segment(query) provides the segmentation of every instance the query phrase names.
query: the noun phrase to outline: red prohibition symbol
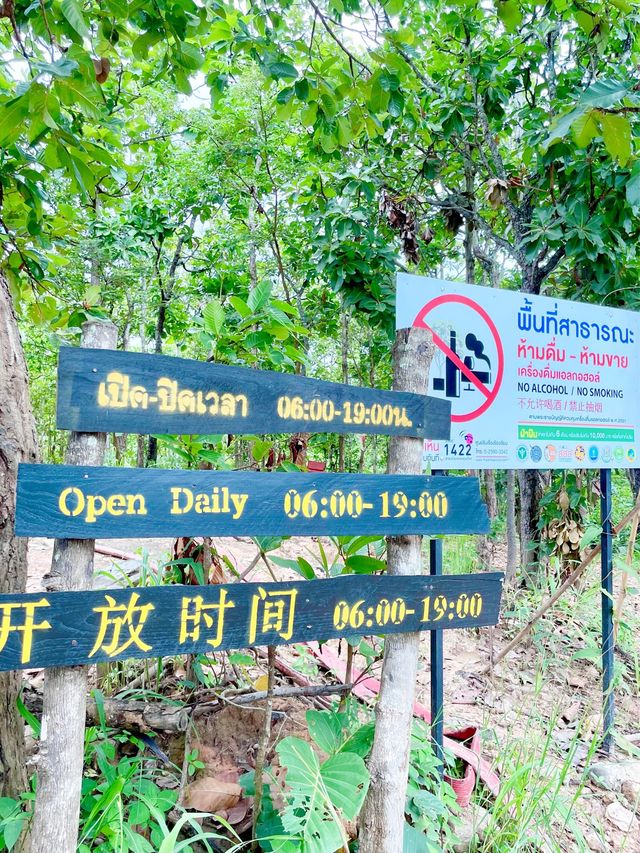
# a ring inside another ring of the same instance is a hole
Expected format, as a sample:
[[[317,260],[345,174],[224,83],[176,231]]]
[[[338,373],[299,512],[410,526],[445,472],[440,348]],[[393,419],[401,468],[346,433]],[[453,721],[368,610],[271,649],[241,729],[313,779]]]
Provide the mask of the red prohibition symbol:
[[[451,421],[461,423],[475,419],[486,411],[492,404],[496,398],[502,383],[504,368],[504,353],[502,343],[497,328],[488,313],[479,305],[471,299],[465,296],[456,294],[444,294],[433,299],[422,308],[414,320],[413,326],[427,329],[432,333],[434,344],[452,361],[462,374],[486,399],[476,408],[468,413],[451,415]],[[450,303],[456,303],[466,306],[479,315],[487,325],[494,341],[497,352],[497,370],[495,380],[491,388],[479,380],[475,374],[428,324],[427,319],[429,313],[438,307]]]

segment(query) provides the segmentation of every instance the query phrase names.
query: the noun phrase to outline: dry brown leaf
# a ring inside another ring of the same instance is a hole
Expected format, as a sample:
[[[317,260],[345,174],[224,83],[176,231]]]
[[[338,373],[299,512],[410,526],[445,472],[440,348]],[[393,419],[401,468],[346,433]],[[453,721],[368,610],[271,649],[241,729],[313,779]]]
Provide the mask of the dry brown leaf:
[[[186,790],[184,803],[186,807],[203,812],[218,813],[223,810],[229,810],[236,806],[242,794],[242,789],[237,783],[227,782],[215,777],[204,776],[198,779],[189,785]]]

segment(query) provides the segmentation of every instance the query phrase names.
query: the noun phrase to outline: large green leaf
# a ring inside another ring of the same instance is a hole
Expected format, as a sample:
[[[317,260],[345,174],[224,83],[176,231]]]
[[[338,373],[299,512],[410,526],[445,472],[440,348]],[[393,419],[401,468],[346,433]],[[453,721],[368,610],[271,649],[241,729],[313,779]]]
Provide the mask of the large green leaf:
[[[581,147],[586,147],[595,137],[599,135],[600,130],[598,122],[598,113],[595,109],[581,115],[572,123],[572,131],[577,144]]]
[[[353,819],[361,807],[368,786],[369,776],[362,759],[351,753],[337,754],[320,765],[318,758],[310,744],[296,737],[287,737],[276,747],[281,763],[287,770],[286,782],[290,789],[290,802],[281,815],[285,829],[303,840],[305,853],[334,853],[344,842],[344,832],[339,822],[339,811],[348,819]]]
[[[28,96],[25,94],[0,104],[0,146],[6,147],[14,142],[20,135],[23,129],[22,123],[24,118],[28,115],[29,103]]]
[[[84,38],[89,36],[89,29],[82,13],[81,6],[79,0],[62,0],[61,5],[61,9],[64,16],[72,27],[80,36]]]
[[[264,279],[256,285],[249,294],[247,301],[247,303],[252,312],[256,313],[265,306],[270,296],[272,287],[271,283],[268,279]]]
[[[205,307],[203,311],[203,317],[205,329],[214,335],[219,336],[224,325],[225,319],[225,312],[223,307],[218,299],[212,299]]]
[[[623,167],[627,163],[631,155],[631,128],[628,116],[609,113],[601,114],[600,121],[605,145],[610,155],[616,159]]]
[[[630,88],[629,84],[614,80],[603,79],[597,81],[590,86],[586,90],[579,99],[579,104],[589,107],[609,108],[622,100],[625,96],[629,94]]]
[[[506,30],[511,33],[515,32],[522,22],[523,19],[519,0],[497,0],[497,10],[498,16],[502,22]]]
[[[338,750],[343,740],[342,724],[339,717],[334,713],[327,711],[307,710],[306,715],[307,725],[311,736],[321,750],[329,755],[335,754]]]

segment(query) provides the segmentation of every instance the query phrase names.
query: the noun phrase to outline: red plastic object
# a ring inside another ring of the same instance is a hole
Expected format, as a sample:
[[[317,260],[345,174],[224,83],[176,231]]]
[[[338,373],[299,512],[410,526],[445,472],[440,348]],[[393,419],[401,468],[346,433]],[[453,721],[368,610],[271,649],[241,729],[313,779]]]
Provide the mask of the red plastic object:
[[[326,463],[324,462],[313,460],[309,460],[307,463],[307,467],[309,471],[322,472],[326,471]]]
[[[475,771],[468,762],[465,766],[465,772],[463,778],[453,778],[445,773],[444,778],[449,784],[455,792],[457,801],[461,808],[466,808],[469,806],[477,778]],[[448,732],[448,738],[460,742],[466,746],[480,758],[480,734],[476,727],[471,726],[458,732]]]

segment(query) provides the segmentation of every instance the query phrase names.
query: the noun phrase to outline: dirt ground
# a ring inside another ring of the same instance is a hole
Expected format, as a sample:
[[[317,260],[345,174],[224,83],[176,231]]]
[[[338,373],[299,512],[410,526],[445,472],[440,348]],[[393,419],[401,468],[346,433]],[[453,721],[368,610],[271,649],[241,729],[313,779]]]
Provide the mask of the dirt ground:
[[[591,851],[640,853],[640,806],[626,795],[602,789],[589,780],[578,795],[590,744],[601,728],[601,682],[597,662],[571,657],[584,646],[587,627],[576,603],[577,596],[572,591],[537,628],[532,637],[507,656],[488,677],[480,672],[515,633],[518,595],[506,592],[501,623],[492,629],[444,631],[445,691],[445,730],[473,724],[483,732],[483,754],[493,762],[505,779],[505,766],[517,752],[521,764],[535,762],[540,779],[562,765],[571,750],[570,768],[556,796],[570,802],[575,798],[573,813]],[[134,559],[114,559],[96,552],[96,588],[114,585],[122,572],[136,574],[143,565],[165,561],[173,543],[168,539],[145,539],[146,560],[141,559],[138,540],[98,540],[97,547],[138,556]],[[640,699],[640,674],[636,672],[634,681],[631,662],[621,661],[627,673],[616,695],[616,732],[640,745]],[[51,563],[52,540],[34,539],[30,541],[28,591],[38,591]],[[235,753],[227,755],[230,767],[243,769],[242,752],[250,751],[257,741],[257,721],[245,710],[240,715],[247,725],[242,736],[237,730],[237,715],[231,715]],[[216,547],[242,572],[255,557],[256,550],[250,539],[215,539]],[[422,662],[417,681],[417,700],[429,706],[429,640],[426,634],[421,646]],[[304,727],[304,703],[292,714],[283,714],[282,734],[301,733]],[[313,542],[289,539],[277,555],[290,558],[313,550]],[[572,834],[557,820],[552,834],[566,852],[579,849]],[[201,732],[201,748],[219,750],[226,738],[205,728]],[[640,595],[627,598],[627,621],[640,625]],[[248,580],[265,580],[270,578],[262,562],[258,563]],[[292,571],[275,566],[278,580],[297,577]],[[493,567],[500,570],[504,554],[499,547],[494,554]],[[289,659],[296,653],[283,647],[278,654]],[[589,582],[597,583],[597,567],[589,576]],[[599,596],[592,597],[590,607],[599,608]],[[626,759],[630,757],[618,749],[615,757]],[[220,717],[214,725],[224,725],[224,717]],[[363,660],[357,657],[355,665],[364,666]],[[629,812],[636,815],[629,824]],[[372,674],[379,676],[379,665]],[[549,749],[544,749],[548,735]]]

